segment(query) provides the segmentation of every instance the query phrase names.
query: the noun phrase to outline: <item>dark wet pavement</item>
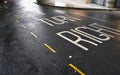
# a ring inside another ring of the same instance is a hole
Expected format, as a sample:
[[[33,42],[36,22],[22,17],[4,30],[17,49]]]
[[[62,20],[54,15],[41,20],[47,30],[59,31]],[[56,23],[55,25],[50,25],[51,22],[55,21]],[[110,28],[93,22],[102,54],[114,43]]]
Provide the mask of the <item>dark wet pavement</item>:
[[[119,75],[120,73],[120,20],[120,12],[118,11],[93,11],[70,9],[65,9],[49,7],[36,5],[34,0],[28,1],[30,0],[19,0],[11,3],[8,10],[0,12],[0,75],[85,75]],[[78,27],[84,27],[80,29]],[[70,65],[72,64],[73,66]]]

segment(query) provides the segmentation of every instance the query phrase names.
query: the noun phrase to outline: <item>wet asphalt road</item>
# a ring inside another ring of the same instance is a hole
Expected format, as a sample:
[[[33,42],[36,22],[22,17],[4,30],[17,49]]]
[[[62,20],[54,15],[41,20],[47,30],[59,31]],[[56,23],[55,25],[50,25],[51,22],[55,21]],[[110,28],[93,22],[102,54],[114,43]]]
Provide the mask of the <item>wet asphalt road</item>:
[[[31,0],[31,2],[28,0],[19,0],[14,2],[10,4],[9,10],[3,11],[0,12],[0,75],[120,75],[120,12],[118,11],[112,12],[114,11],[98,11],[67,9],[56,8],[43,6],[39,6],[35,4],[35,0]],[[85,32],[90,34],[94,36],[92,36],[85,34],[84,33]],[[84,27],[76,31],[78,27]],[[83,31],[83,33],[78,32],[80,31],[79,30]],[[92,28],[95,30],[90,30],[90,28]],[[95,36],[97,37],[92,37]]]

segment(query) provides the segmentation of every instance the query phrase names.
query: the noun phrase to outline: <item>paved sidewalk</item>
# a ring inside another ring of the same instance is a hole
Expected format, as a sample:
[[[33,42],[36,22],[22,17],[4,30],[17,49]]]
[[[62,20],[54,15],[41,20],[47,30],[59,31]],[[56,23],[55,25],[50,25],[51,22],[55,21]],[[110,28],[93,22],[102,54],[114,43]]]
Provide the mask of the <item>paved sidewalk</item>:
[[[89,9],[95,9],[108,10],[120,10],[117,8],[108,8],[105,6],[99,5],[92,3],[85,3],[85,2],[81,0],[82,1],[78,0],[73,1],[75,0],[53,0],[51,1],[46,2],[46,5],[50,5],[54,6],[63,7],[76,8]]]

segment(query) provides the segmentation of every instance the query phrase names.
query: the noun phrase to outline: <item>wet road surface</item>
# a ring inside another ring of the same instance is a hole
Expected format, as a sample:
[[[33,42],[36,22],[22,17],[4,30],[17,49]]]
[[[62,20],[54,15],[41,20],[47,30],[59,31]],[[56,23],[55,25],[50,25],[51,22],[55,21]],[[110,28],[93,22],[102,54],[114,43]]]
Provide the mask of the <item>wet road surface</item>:
[[[0,12],[0,75],[120,75],[120,20],[120,12],[118,11],[93,11],[69,9],[54,8],[50,7],[36,5],[34,2],[37,2],[34,0],[20,0],[13,2],[10,6],[8,10]]]

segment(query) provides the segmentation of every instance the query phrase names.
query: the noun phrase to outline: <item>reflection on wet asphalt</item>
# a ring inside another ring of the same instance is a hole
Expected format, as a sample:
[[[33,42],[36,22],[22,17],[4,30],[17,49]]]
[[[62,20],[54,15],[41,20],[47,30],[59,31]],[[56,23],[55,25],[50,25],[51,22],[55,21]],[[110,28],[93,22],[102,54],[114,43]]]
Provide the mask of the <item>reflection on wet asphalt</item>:
[[[120,12],[118,11],[92,11],[71,9],[53,8],[54,7],[40,6],[34,3],[37,1],[33,0],[29,1],[30,0],[18,0],[11,2],[11,3],[8,10],[4,11],[0,11],[0,75],[85,75],[119,75],[120,73],[120,59],[119,61],[120,53]]]

